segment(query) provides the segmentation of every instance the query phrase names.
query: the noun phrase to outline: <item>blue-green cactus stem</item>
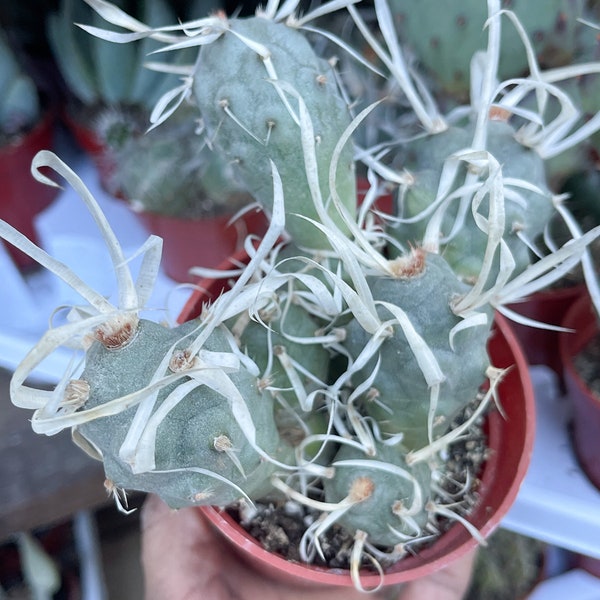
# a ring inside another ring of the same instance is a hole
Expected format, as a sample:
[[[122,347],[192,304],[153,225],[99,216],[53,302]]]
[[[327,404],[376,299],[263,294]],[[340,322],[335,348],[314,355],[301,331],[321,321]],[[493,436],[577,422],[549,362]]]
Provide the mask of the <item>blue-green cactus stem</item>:
[[[329,63],[318,57],[302,33],[283,24],[259,16],[245,19],[230,19],[230,31],[214,42],[202,47],[194,76],[194,92],[208,132],[219,149],[235,164],[244,183],[252,195],[269,210],[272,204],[272,182],[270,160],[274,162],[282,179],[286,213],[286,228],[295,242],[301,246],[318,249],[329,248],[326,236],[298,214],[315,219],[317,215],[307,181],[298,115],[298,102],[289,86],[302,97],[313,124],[319,168],[319,187],[325,203],[330,196],[329,169],[335,146],[350,122],[349,112],[337,87],[335,75]],[[355,174],[351,147],[347,145],[342,154],[337,172],[337,192],[352,215],[356,205]],[[240,36],[261,44],[268,50],[268,57],[261,56],[240,39]],[[330,214],[339,221],[338,213],[332,208]],[[273,66],[269,74],[265,65]]]
[[[501,165],[503,178],[524,181],[540,190],[534,191],[513,185],[505,188],[504,208],[506,221],[504,238],[515,260],[514,274],[524,270],[532,261],[533,255],[527,242],[535,243],[555,212],[547,185],[544,162],[536,152],[520,144],[515,138],[515,133],[511,125],[503,121],[489,121],[487,135],[487,149]],[[403,150],[405,158],[404,165],[414,177],[414,182],[396,208],[396,215],[402,219],[411,219],[428,208],[436,198],[444,160],[455,152],[469,147],[472,142],[472,125],[464,127],[452,127],[442,133],[422,138],[406,146]],[[466,282],[473,282],[480,272],[488,237],[478,226],[472,216],[469,208],[465,213],[465,219],[458,234],[443,242],[441,252],[452,267]],[[412,223],[401,222],[391,227],[389,233],[405,247],[422,244],[428,219],[419,219]],[[460,209],[459,204],[456,200],[446,210],[441,231],[446,235],[450,234]],[[487,216],[489,208],[486,198],[479,208],[480,214]],[[518,199],[508,197],[508,190],[518,194]]]
[[[188,393],[166,416],[157,428],[154,470],[136,473],[120,456],[119,452],[136,414],[136,406],[115,415],[96,419],[81,426],[78,431],[92,446],[101,452],[107,478],[119,488],[157,493],[173,508],[193,504],[227,505],[245,496],[252,498],[264,496],[270,489],[269,480],[274,468],[250,443],[235,418],[227,398],[205,385],[201,385]],[[186,349],[186,340],[176,342],[198,325],[192,321],[171,330],[150,321],[141,320],[137,331],[129,343],[118,349],[108,349],[96,341],[87,353],[85,368],[81,377],[89,386],[90,394],[84,408],[89,409],[138,390],[148,385],[155,371],[173,344],[182,349]],[[256,429],[256,445],[269,455],[284,457],[289,450],[279,437],[273,415],[273,399],[259,388],[257,378],[240,366],[237,372],[228,373],[229,378],[242,394]],[[216,329],[205,344],[205,350],[226,352],[229,347],[222,332]],[[190,380],[185,377],[161,390],[154,411],[158,410],[170,392]],[[205,471],[214,472],[219,478],[208,475]]]
[[[383,342],[379,354],[356,377],[356,384],[372,374],[377,357],[382,361],[371,388],[363,399],[363,411],[375,419],[383,431],[391,435],[403,434],[403,445],[411,451],[425,446],[431,441],[427,423],[432,422],[433,438],[443,434],[457,414],[476,397],[479,388],[484,381],[489,362],[486,346],[492,319],[488,313],[488,323],[456,330],[451,341],[451,333],[463,320],[452,311],[453,302],[468,291],[469,287],[458,279],[443,257],[416,250],[406,264],[413,269],[396,278],[378,276],[368,280],[375,301],[390,303],[401,308],[418,334],[427,345],[438,364],[442,374],[437,403],[433,417],[430,413],[431,403],[431,389],[426,380],[416,355],[409,345],[406,334],[398,324],[394,326],[393,334]],[[356,358],[369,340],[369,335],[354,319],[347,327],[347,336],[344,344],[350,355]],[[381,320],[394,318],[388,308],[379,306]]]
[[[242,317],[236,323],[242,326],[238,332],[232,323],[232,329],[239,337],[240,347],[259,367],[263,384],[275,399],[275,419],[281,436],[292,446],[297,446],[306,436],[326,433],[328,424],[328,413],[318,395],[310,401],[310,395],[322,387],[327,378],[330,360],[330,352],[319,342],[310,342],[318,333],[319,323],[308,311],[298,304],[292,303],[285,306],[279,306],[261,314],[262,323]],[[318,451],[321,444],[314,444],[313,451]]]
[[[351,532],[362,531],[367,533],[369,543],[392,546],[423,535],[429,516],[426,506],[430,498],[431,469],[424,463],[407,467],[404,450],[397,445],[377,444],[375,456],[366,456],[360,449],[349,446],[341,446],[334,459],[335,475],[332,479],[324,479],[323,483],[327,502],[337,503],[347,499],[354,503],[352,507],[339,516],[337,522]]]

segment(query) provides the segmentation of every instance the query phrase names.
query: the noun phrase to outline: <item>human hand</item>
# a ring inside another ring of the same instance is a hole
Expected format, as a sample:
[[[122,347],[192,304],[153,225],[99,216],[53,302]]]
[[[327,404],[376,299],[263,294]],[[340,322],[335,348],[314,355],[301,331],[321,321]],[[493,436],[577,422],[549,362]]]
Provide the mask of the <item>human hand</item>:
[[[369,596],[348,588],[314,590],[290,586],[268,578],[255,571],[241,560],[195,508],[186,508],[176,511],[172,510],[156,496],[150,495],[143,506],[141,523],[142,559],[146,600],[363,600],[367,597],[390,600],[461,600],[467,588],[472,570],[474,554],[469,555],[446,568],[427,577],[404,585],[387,588]]]

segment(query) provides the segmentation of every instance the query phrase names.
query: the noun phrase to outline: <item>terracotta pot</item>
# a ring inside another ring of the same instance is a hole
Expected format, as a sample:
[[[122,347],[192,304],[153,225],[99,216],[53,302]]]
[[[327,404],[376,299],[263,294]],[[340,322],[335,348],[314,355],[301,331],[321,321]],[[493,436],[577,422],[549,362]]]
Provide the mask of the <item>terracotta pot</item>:
[[[39,243],[34,221],[35,216],[49,206],[57,195],[59,190],[36,181],[31,174],[31,162],[37,152],[43,149],[52,149],[55,119],[54,111],[47,111],[43,118],[33,129],[13,143],[0,148],[0,180],[2,184],[0,195],[0,217],[6,221],[35,243]],[[37,262],[11,245],[6,244],[9,254],[17,266],[23,270],[37,267]]]
[[[189,268],[196,266],[211,268],[218,268],[220,264],[242,247],[244,240],[250,232],[260,237],[264,234],[268,226],[267,218],[261,210],[252,210],[232,223],[230,214],[200,219],[183,219],[145,212],[135,213],[148,232],[163,237],[163,246],[162,267],[168,276],[177,282],[189,282],[194,278],[189,275]]]
[[[564,368],[564,379],[567,395],[572,405],[573,426],[572,431],[572,441],[575,453],[584,472],[593,484],[600,490],[600,398],[594,395],[579,374],[573,362],[578,353],[596,336],[600,334],[597,318],[589,296],[585,293],[571,307],[563,320],[563,326],[573,330],[573,333],[562,333],[559,338],[559,349]]]
[[[568,309],[573,303],[586,290],[583,284],[570,287],[541,291],[533,295],[525,301],[509,305],[510,309],[523,316],[537,321],[554,325],[560,325]],[[559,332],[524,325],[511,321],[511,326],[520,342],[526,357],[530,365],[544,365],[554,370],[558,376],[562,377],[563,368],[559,353],[557,351]]]
[[[533,446],[535,423],[534,395],[526,361],[515,336],[505,318],[498,314],[494,331],[489,343],[489,350],[494,365],[498,367],[510,367],[500,385],[499,393],[506,420],[495,410],[487,419],[488,440],[491,451],[482,473],[479,491],[480,502],[470,519],[485,538],[495,530],[514,502],[529,465]],[[282,557],[268,552],[227,513],[215,507],[200,508],[206,517],[250,564],[270,577],[285,581],[295,585],[313,585],[353,586],[349,572],[289,562]],[[475,548],[478,543],[461,524],[455,524],[432,545],[419,551],[418,555],[407,557],[385,571],[385,585],[391,585],[423,577],[448,565]],[[196,317],[206,301],[217,296],[226,286],[225,282],[205,279],[199,282],[199,287],[207,292],[195,291],[180,315],[180,322]],[[361,582],[366,587],[378,585],[380,581],[379,575],[372,572],[363,572]],[[244,259],[244,254],[240,253],[222,264],[220,268],[229,268]]]

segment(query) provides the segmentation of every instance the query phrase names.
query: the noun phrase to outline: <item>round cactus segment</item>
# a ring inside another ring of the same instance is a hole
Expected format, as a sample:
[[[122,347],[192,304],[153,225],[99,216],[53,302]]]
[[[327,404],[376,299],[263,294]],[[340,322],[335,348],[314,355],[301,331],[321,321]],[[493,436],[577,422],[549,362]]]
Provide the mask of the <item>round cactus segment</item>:
[[[354,504],[338,518],[338,523],[351,532],[366,531],[368,541],[375,544],[393,546],[422,535],[429,516],[426,506],[430,496],[431,472],[427,464],[421,463],[408,468],[401,447],[377,444],[375,456],[367,456],[359,449],[349,446],[341,446],[332,463],[335,467],[335,477],[323,481],[327,501],[336,503],[348,500]]]
[[[455,416],[474,398],[484,380],[489,363],[486,346],[492,319],[488,313],[487,324],[460,328],[463,319],[452,312],[451,304],[454,300],[467,292],[469,288],[458,279],[442,256],[416,251],[426,257],[422,270],[407,277],[378,277],[370,280],[371,291],[376,301],[385,302],[398,307],[405,313],[415,332],[427,346],[430,353],[425,359],[431,363],[432,356],[439,367],[439,395],[433,417],[429,414],[432,407],[432,382],[427,380],[416,352],[410,344],[407,334],[399,324],[393,324],[393,333],[382,344],[379,352],[353,380],[355,384],[368,378],[375,368],[376,360],[380,360],[379,369],[370,389],[363,397],[364,412],[375,418],[382,430],[391,435],[403,433],[403,444],[410,450],[422,448],[429,443],[428,422],[433,424],[433,437],[443,434]],[[348,324],[345,346],[352,357],[356,359],[371,337],[355,319]],[[382,321],[395,318],[388,307],[380,306],[378,310]]]
[[[487,136],[487,149],[501,165],[503,180],[523,181],[539,190],[521,188],[514,183],[504,186],[505,240],[516,262],[514,273],[518,274],[531,263],[532,258],[530,249],[523,239],[534,241],[541,235],[555,212],[550,191],[547,186],[544,161],[535,151],[524,146],[515,139],[515,133],[510,124],[502,121],[489,121]],[[397,207],[397,216],[404,220],[390,228],[390,234],[405,247],[421,244],[429,219],[421,218],[411,222],[404,222],[422,213],[436,200],[444,160],[452,154],[470,147],[473,133],[472,125],[462,127],[452,127],[442,133],[422,138],[412,143],[406,148],[405,165],[411,172],[414,178],[414,184],[406,193]],[[443,243],[442,251],[449,264],[465,281],[473,282],[480,272],[488,238],[475,221],[468,210],[459,232]],[[450,234],[461,208],[457,199],[445,211],[442,230],[445,235]],[[489,206],[486,198],[477,211],[487,217]]]
[[[272,208],[272,182],[270,161],[274,162],[282,179],[286,211],[286,228],[296,243],[309,248],[329,248],[326,236],[311,224],[298,216],[317,217],[307,179],[301,136],[297,92],[305,104],[314,128],[316,154],[319,167],[319,186],[324,203],[330,197],[329,168],[335,147],[350,122],[349,112],[337,87],[335,75],[329,63],[318,57],[302,33],[283,24],[261,17],[230,19],[230,30],[214,42],[201,48],[194,78],[194,92],[209,134],[219,149],[231,160],[249,191],[267,209]],[[355,177],[352,149],[348,144],[342,153],[337,172],[336,190],[352,215],[356,205]],[[331,215],[341,224],[336,210],[331,209]]]
[[[190,386],[186,394],[161,419],[156,430],[154,454],[154,468],[139,471],[121,456],[122,446],[131,428],[137,409],[136,405],[115,415],[95,419],[80,427],[78,432],[102,454],[107,477],[116,487],[157,493],[173,507],[195,504],[227,505],[245,496],[253,498],[262,496],[270,489],[269,479],[274,467],[256,448],[271,456],[283,456],[286,450],[278,434],[273,415],[273,402],[270,395],[258,389],[257,379],[241,365],[237,370],[225,374],[242,395],[255,431],[255,443],[251,443],[234,412],[229,398],[207,385],[194,386],[191,377],[185,377],[162,388],[145,427],[151,427],[153,417],[169,402],[168,394],[177,393],[184,386]],[[184,337],[198,325],[193,321],[172,329],[143,319],[134,338],[119,350],[107,350],[97,342],[88,350],[85,368],[81,378],[89,384],[91,394],[85,408],[90,408],[137,391],[150,384],[156,370],[173,346],[184,351],[187,343]],[[227,353],[229,346],[220,330],[214,330],[202,350]],[[173,374],[170,369],[165,369],[165,375]]]

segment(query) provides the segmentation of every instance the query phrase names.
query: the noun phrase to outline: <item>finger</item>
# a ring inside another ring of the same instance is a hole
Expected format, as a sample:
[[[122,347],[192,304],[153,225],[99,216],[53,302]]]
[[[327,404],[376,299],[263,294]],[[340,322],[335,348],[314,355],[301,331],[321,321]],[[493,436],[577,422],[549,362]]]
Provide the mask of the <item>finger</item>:
[[[468,589],[472,575],[476,554],[476,550],[462,557],[447,567],[421,579],[408,583],[397,600],[422,600],[426,598],[434,598],[438,600],[462,600]]]
[[[217,567],[213,557],[219,554],[219,539],[215,540],[209,527],[195,508],[171,509],[155,495],[149,495],[145,502],[141,514],[141,558],[144,575],[145,595],[146,600],[179,600],[205,597],[217,600],[228,597],[220,587],[219,581],[215,576]]]

